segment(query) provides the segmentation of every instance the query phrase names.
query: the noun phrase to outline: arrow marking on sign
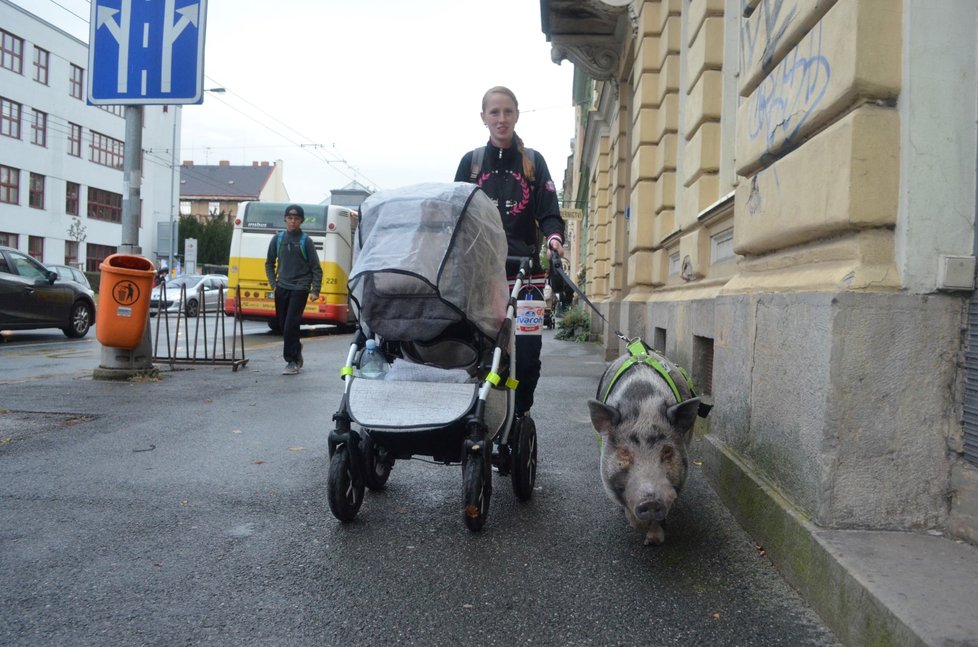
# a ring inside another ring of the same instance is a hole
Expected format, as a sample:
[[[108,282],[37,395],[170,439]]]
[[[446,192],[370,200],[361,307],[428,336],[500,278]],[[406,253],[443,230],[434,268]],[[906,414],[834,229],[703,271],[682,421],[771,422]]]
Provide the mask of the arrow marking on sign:
[[[127,76],[129,41],[128,35],[131,16],[131,0],[122,0],[120,20],[116,22],[115,17],[120,11],[103,5],[98,5],[96,30],[104,25],[118,44],[119,50],[117,64],[117,92],[124,94],[127,90]]]
[[[199,4],[194,4],[175,10],[175,0],[166,0],[164,12],[164,28],[162,48],[161,92],[171,92],[172,62],[173,44],[186,28],[191,25],[197,27],[199,16]],[[175,13],[180,13],[180,18],[174,23]]]

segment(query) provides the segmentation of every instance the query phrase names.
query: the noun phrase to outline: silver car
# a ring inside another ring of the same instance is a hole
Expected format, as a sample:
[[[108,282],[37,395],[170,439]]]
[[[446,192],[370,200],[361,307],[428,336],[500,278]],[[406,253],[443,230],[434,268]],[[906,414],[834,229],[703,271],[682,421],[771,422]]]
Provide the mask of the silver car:
[[[208,275],[183,275],[168,279],[152,289],[149,309],[151,316],[162,312],[173,313],[182,312],[188,317],[197,317],[201,312],[212,314],[223,310],[224,306],[223,300],[227,292],[228,280],[226,276],[212,274]]]
[[[58,279],[63,281],[67,280],[76,282],[84,286],[90,290],[92,289],[90,282],[84,272],[74,267],[63,265],[55,265],[49,264],[45,266],[50,270],[58,273]]]

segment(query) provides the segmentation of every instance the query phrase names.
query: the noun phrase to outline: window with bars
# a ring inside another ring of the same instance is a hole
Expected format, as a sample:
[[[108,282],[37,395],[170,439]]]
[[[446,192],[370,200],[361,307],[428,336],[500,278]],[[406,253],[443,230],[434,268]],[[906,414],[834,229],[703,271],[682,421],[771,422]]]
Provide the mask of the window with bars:
[[[29,199],[28,203],[31,208],[44,209],[44,200],[45,176],[31,172],[29,178]]]
[[[116,247],[89,243],[86,246],[86,259],[85,263],[86,271],[92,272],[96,272],[100,271],[100,264],[109,256],[116,253]]]
[[[88,192],[88,217],[99,220],[117,223],[121,223],[122,207],[122,195],[99,189],[89,187]]]
[[[70,87],[70,95],[75,98],[79,99],[83,99],[84,77],[84,70],[79,66],[71,64]]]
[[[121,170],[123,168],[124,150],[124,142],[95,131],[91,131],[90,161],[105,166]]]
[[[82,128],[80,125],[69,122],[68,147],[68,154],[77,157],[81,157],[82,141]]]
[[[0,67],[10,70],[18,74],[23,74],[23,51],[24,43],[23,39],[5,30],[0,29]]]
[[[20,171],[16,168],[0,165],[0,202],[11,204],[19,205],[19,185]]]
[[[33,63],[34,69],[34,80],[44,85],[49,85],[49,67],[50,53],[42,48],[34,46],[34,59]]]
[[[79,216],[79,208],[80,186],[78,183],[67,181],[66,184],[66,194],[65,211],[67,215]]]
[[[44,241],[43,237],[35,236],[28,236],[28,254],[43,263],[44,261],[43,255],[44,245]]]
[[[35,109],[33,112],[32,133],[32,143],[39,146],[46,147],[47,125],[48,114]]]
[[[0,96],[0,134],[16,139],[21,139],[21,104],[6,98]]]

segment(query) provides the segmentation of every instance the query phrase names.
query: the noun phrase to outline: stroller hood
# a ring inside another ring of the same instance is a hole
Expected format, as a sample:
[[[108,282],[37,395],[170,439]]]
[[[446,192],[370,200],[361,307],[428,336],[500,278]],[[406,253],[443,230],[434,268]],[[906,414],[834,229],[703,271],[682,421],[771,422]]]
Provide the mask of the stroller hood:
[[[354,250],[354,261],[348,284],[351,306],[361,328],[368,336],[375,334],[392,341],[431,341],[453,324],[467,322],[486,337],[495,337],[505,317],[508,294],[505,266],[507,242],[497,207],[484,192],[473,184],[457,182],[423,184],[375,193],[362,203]]]

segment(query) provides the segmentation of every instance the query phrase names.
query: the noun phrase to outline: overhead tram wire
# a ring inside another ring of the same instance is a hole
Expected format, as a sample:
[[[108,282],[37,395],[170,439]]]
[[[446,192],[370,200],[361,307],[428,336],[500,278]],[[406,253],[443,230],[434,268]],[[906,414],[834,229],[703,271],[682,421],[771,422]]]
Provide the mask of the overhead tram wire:
[[[325,146],[304,144],[295,141],[291,138],[271,128],[267,125],[235,107],[222,97],[218,96],[216,98],[233,110],[245,116],[280,137],[306,150],[314,157],[322,162],[331,166],[341,164],[354,173],[355,177],[351,177],[346,173],[337,170],[341,175],[355,181],[359,181],[356,176],[377,188],[377,183],[365,175],[357,168],[349,163],[345,158],[334,151],[333,154],[338,155],[338,159],[331,159],[325,156],[325,152],[322,156],[317,155],[311,151],[318,149],[327,150]],[[313,138],[308,136],[252,103],[236,92],[230,90],[216,79],[209,76],[203,77],[215,85],[225,88],[225,93],[233,95],[265,116],[288,129],[307,142],[312,142]]]
[[[351,167],[343,160],[331,160],[315,153],[314,149],[310,148],[295,140],[287,135],[277,131],[232,104],[220,96],[215,96],[216,99],[235,111],[265,128],[277,136],[282,138],[303,150],[318,160],[334,168],[336,172],[351,180],[357,179],[340,168],[335,168],[336,164],[342,163],[355,173],[357,171]]]

